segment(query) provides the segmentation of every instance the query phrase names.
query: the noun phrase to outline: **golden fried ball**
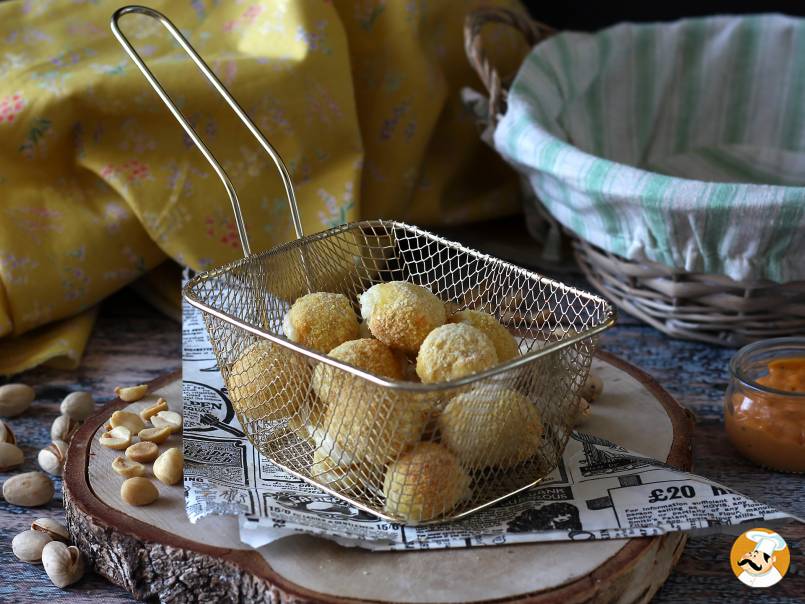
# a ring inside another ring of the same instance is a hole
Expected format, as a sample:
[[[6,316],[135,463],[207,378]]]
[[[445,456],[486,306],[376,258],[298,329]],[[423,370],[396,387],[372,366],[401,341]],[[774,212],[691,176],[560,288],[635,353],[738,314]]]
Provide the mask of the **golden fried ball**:
[[[378,385],[365,388],[362,396],[354,397],[341,396],[329,404],[322,420],[322,427],[326,432],[326,438],[332,441],[337,449],[343,452],[342,462],[357,463],[382,464],[390,462],[405,449],[419,440],[431,416],[431,406],[405,393],[384,392]]]
[[[399,357],[387,346],[378,340],[369,338],[346,341],[328,352],[328,356],[349,364],[363,370],[380,376],[397,380],[402,379],[403,373]],[[336,368],[320,362],[314,371],[312,383],[314,391],[324,401],[328,403],[334,401],[340,396],[350,397],[356,395],[365,381]]]
[[[419,439],[430,416],[431,406],[422,402],[413,395],[391,391],[323,363],[316,366],[311,384],[318,396],[327,406],[317,428],[319,440],[338,450],[340,463],[374,462],[387,463],[405,448]],[[379,340],[370,339],[348,341],[329,352],[330,356],[371,373],[396,380],[403,379],[403,370],[399,356]]]
[[[423,383],[431,383],[448,381],[486,370],[499,363],[493,341],[479,329],[464,323],[449,323],[432,330],[425,339],[420,348],[416,363],[416,372]]]
[[[228,371],[226,382],[230,398],[236,410],[251,421],[264,419],[273,421],[297,417],[302,410],[309,387],[311,368],[302,356],[269,341],[261,340],[251,345],[237,358]]]
[[[459,463],[457,457],[442,445],[430,442],[421,442],[404,454],[387,468],[384,481],[383,492],[386,499],[384,509],[391,515],[402,518],[406,522],[422,522],[434,519],[447,513],[469,494],[470,479]]]
[[[542,442],[543,428],[539,412],[533,403],[517,391],[504,387],[496,386],[475,389],[455,396],[446,406],[437,421],[443,443],[456,454],[465,467],[481,468],[492,466],[506,468],[517,464],[533,456],[538,450]]]
[[[297,299],[283,320],[283,329],[286,336],[292,341],[302,344],[319,352],[326,353],[345,341],[356,339],[359,333],[358,319],[347,297],[341,294],[324,292],[319,292],[305,295]]]
[[[415,354],[428,333],[446,322],[446,313],[444,305],[435,295],[425,288],[411,283],[400,281],[393,281],[372,286],[359,297],[362,316],[368,325],[371,332],[374,336],[391,347]]]
[[[480,311],[467,309],[456,312],[450,317],[449,322],[454,323],[461,323],[468,324],[478,329],[490,338],[495,348],[498,358],[498,362],[502,363],[518,356],[519,356],[519,348],[516,340],[513,336],[495,317],[488,313]]]
[[[339,463],[331,457],[325,449],[320,447],[313,451],[313,462],[310,468],[310,474],[313,479],[335,490],[341,491],[354,489],[360,486],[366,482],[365,478],[361,475],[361,467],[354,465],[344,465]]]

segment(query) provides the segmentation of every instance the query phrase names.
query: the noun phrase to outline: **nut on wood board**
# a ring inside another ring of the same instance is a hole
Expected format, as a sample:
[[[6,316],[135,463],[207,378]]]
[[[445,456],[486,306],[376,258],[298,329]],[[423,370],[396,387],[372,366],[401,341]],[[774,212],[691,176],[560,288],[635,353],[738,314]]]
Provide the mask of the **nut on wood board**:
[[[64,474],[64,499],[68,526],[91,568],[140,599],[156,598],[174,602],[195,602],[201,596],[210,601],[233,602],[247,601],[353,603],[362,601],[310,590],[289,580],[274,569],[256,552],[216,546],[191,540],[145,523],[126,514],[126,508],[115,509],[103,502],[93,491],[88,480],[89,448],[93,437],[114,411],[126,408],[128,403],[117,399],[89,419],[79,430],[71,442]],[[569,604],[584,602],[647,602],[660,587],[681,555],[687,539],[685,533],[671,533],[664,536],[629,540],[617,553],[587,575],[548,590],[511,595],[504,600],[515,602]],[[692,427],[691,416],[649,376],[633,366],[609,354],[599,352],[598,359],[624,372],[644,386],[661,405],[672,423],[673,439],[667,459],[667,463],[686,470],[691,468]],[[179,371],[149,383],[149,393],[182,379]],[[437,552],[403,553],[407,556],[430,556]],[[110,476],[121,479],[110,468]],[[534,546],[518,545],[513,549]]]

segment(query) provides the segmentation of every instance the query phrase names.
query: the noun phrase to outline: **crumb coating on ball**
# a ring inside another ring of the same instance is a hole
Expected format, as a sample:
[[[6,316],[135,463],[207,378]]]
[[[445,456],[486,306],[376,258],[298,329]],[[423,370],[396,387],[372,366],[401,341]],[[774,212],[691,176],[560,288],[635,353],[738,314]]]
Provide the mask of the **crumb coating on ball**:
[[[345,341],[356,339],[359,334],[358,319],[347,297],[341,294],[325,292],[317,292],[299,297],[284,318],[283,327],[286,337],[292,341],[296,342],[322,353],[326,353]]]
[[[500,364],[519,356],[519,348],[515,338],[495,317],[488,313],[481,311],[467,309],[456,312],[449,318],[449,323],[465,323],[477,328],[490,338],[495,348]]]
[[[461,466],[455,455],[442,445],[430,442],[422,442],[403,454],[387,468],[384,480],[383,492],[386,499],[384,507],[385,511],[408,522],[422,522],[434,519],[449,512],[463,499],[469,495],[470,478]]]
[[[419,440],[430,416],[431,405],[419,401],[416,396],[408,393],[391,391],[323,363],[316,367],[312,381],[314,391],[327,406],[318,428],[320,441],[330,443],[330,447],[338,452],[338,463],[388,463],[404,449]],[[398,355],[377,339],[361,339],[344,343],[331,351],[329,355],[371,373],[393,379],[402,379],[403,372]]]
[[[446,313],[444,305],[435,295],[425,288],[411,283],[400,281],[375,284],[360,296],[361,313],[373,336],[392,347],[415,355],[428,333],[446,322]]]
[[[417,400],[414,396],[403,393],[384,393],[381,386],[369,386],[359,397],[353,398],[342,396],[329,404],[322,420],[322,428],[326,434],[326,440],[334,442],[334,448],[340,451],[339,459],[343,462],[354,463],[383,464],[389,463],[408,447],[420,440],[431,414],[431,405]]]
[[[483,371],[492,367],[498,363],[498,359],[493,342],[481,330],[464,323],[450,323],[433,329],[424,340],[417,356],[416,371],[423,383],[432,383],[448,381]]]
[[[378,340],[369,338],[346,341],[328,352],[328,356],[349,364],[368,372],[380,376],[397,380],[402,379],[403,373],[400,360],[390,348]],[[354,390],[364,383],[362,379],[347,373],[335,367],[320,363],[314,371],[312,383],[315,392],[325,403],[334,402],[341,392],[346,396],[355,396]]]
[[[442,442],[454,453],[465,467],[477,469],[493,466],[503,468],[511,467],[535,455],[542,443],[543,427],[539,412],[535,405],[520,393],[508,388],[497,386],[478,388],[455,396],[446,406],[437,422]]]
[[[333,489],[338,490],[351,490],[357,488],[366,481],[362,476],[360,466],[348,465],[344,465],[340,464],[331,457],[327,451],[320,447],[314,450],[312,464],[310,468],[310,474],[312,478]]]
[[[286,419],[299,415],[304,404],[309,387],[311,368],[302,356],[269,341],[261,340],[250,345],[232,364],[227,374],[226,382],[230,398],[236,410],[249,421]]]

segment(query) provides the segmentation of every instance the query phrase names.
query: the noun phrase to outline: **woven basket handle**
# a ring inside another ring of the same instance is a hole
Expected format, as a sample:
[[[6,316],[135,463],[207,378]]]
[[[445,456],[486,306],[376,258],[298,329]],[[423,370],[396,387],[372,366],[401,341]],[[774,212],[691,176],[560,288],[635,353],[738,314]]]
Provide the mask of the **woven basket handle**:
[[[489,93],[489,122],[492,126],[496,125],[498,117],[505,109],[507,91],[495,66],[488,60],[482,45],[481,29],[489,23],[499,23],[510,26],[522,34],[528,45],[532,47],[554,34],[556,30],[521,13],[506,9],[494,8],[482,8],[467,14],[464,25],[464,34],[465,52],[469,61]],[[505,85],[509,84],[508,78]]]

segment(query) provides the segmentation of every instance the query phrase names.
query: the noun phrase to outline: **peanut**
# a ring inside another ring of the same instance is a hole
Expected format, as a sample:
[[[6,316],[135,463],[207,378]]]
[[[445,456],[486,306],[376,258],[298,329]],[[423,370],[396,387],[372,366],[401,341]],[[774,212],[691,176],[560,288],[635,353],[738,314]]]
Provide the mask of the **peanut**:
[[[110,419],[110,422],[113,428],[120,426],[126,427],[132,434],[136,434],[146,427],[141,418],[136,414],[131,412],[118,410],[113,413]]]
[[[591,370],[578,394],[589,402],[593,401],[603,392],[603,381],[600,376],[595,373]]]
[[[153,470],[154,475],[162,482],[167,485],[174,485],[181,481],[183,477],[183,455],[180,449],[174,447],[167,450],[158,457],[154,463]]]
[[[131,445],[131,433],[129,429],[123,426],[118,426],[107,432],[102,433],[99,439],[100,444],[108,448],[116,450],[124,450]]]
[[[156,428],[167,427],[171,428],[172,432],[180,432],[182,428],[182,416],[178,413],[171,411],[161,411],[151,418],[152,423]]]
[[[149,463],[154,461],[159,455],[159,448],[155,443],[146,441],[133,444],[125,450],[125,456],[133,461],[143,463]]]
[[[141,441],[149,441],[157,444],[161,444],[167,440],[173,432],[172,428],[168,426],[165,426],[161,428],[146,428],[140,431],[138,435]]]
[[[163,398],[160,397],[157,402],[153,405],[147,408],[140,411],[139,415],[143,422],[147,422],[151,417],[155,415],[161,411],[168,411],[168,406],[167,401]]]
[[[122,456],[121,456],[114,459],[112,463],[112,469],[118,474],[126,478],[139,477],[143,476],[145,473],[145,466],[142,464]]]
[[[576,427],[586,422],[592,414],[592,408],[586,399],[580,396],[577,400],[577,404],[575,412],[575,416],[573,422],[573,427]]]
[[[121,387],[119,386],[114,389],[114,394],[123,401],[128,402],[134,402],[143,398],[148,392],[148,386],[144,384],[128,387]]]
[[[149,479],[142,477],[132,477],[123,482],[120,493],[123,501],[134,506],[143,506],[151,504],[158,499],[159,495],[158,489]]]

